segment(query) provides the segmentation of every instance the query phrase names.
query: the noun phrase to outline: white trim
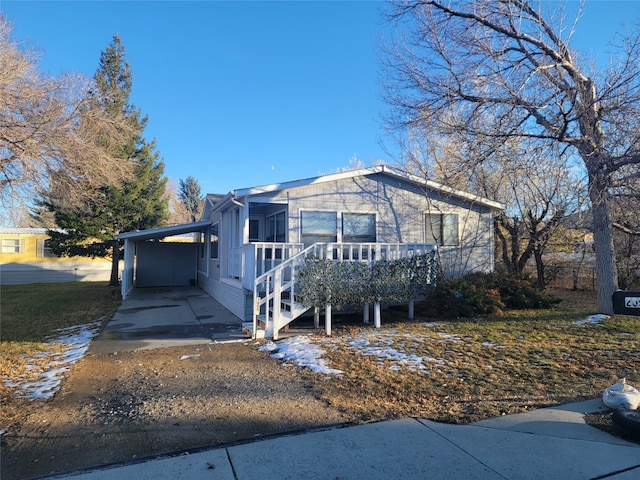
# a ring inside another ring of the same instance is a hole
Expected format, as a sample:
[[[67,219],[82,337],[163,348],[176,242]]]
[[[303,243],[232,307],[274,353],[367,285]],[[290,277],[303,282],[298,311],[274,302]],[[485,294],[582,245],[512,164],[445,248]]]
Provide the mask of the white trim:
[[[162,238],[169,236],[193,232],[202,232],[208,228],[211,225],[212,221],[202,221],[191,223],[145,230],[121,233],[116,237],[120,240],[124,240],[128,239],[138,241],[147,240],[157,238]]]

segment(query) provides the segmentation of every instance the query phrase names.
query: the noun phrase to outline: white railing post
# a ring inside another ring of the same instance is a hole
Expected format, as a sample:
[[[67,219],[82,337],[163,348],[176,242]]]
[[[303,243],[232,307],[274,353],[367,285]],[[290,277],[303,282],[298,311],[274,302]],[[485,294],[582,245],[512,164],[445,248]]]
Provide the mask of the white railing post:
[[[273,339],[276,340],[278,339],[278,331],[280,327],[281,312],[282,304],[281,300],[282,296],[282,268],[278,268],[274,270],[273,287],[273,311],[272,315],[273,327]]]
[[[381,328],[381,307],[380,303],[376,301],[374,304],[374,327],[377,328]]]

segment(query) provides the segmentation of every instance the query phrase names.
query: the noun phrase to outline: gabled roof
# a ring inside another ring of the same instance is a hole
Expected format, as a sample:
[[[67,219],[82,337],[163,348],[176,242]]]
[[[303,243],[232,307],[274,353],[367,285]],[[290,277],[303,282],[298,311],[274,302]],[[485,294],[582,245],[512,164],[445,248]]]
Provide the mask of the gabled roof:
[[[127,239],[137,241],[143,241],[153,239],[161,239],[170,236],[193,232],[202,232],[211,225],[211,221],[200,221],[190,223],[171,226],[139,231],[126,232],[121,234],[116,237],[120,240],[123,240]]]
[[[303,186],[314,185],[346,179],[378,174],[384,174],[425,187],[431,190],[437,191],[497,210],[504,210],[505,206],[498,202],[461,190],[449,187],[439,183],[384,165],[378,165],[371,167],[347,171],[280,183],[233,190],[224,196],[218,195],[208,195],[203,211],[202,218],[207,218],[211,210],[220,208],[230,203],[241,203],[248,197],[273,193],[284,190]]]

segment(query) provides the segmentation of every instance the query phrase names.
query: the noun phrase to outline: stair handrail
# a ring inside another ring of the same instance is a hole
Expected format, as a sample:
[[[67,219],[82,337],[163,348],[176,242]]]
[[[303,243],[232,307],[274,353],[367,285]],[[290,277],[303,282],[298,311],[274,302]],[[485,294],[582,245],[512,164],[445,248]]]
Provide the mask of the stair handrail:
[[[253,327],[252,336],[255,338],[257,330],[258,318],[262,305],[265,305],[265,330],[268,330],[269,320],[269,302],[274,298],[274,306],[279,305],[283,288],[280,281],[276,282],[276,275],[278,271],[283,272],[286,268],[293,267],[293,263],[304,257],[308,254],[313,251],[317,244],[313,244],[287,259],[255,278],[254,282],[253,297],[254,301],[253,316]],[[265,282],[265,297],[259,297],[258,285]],[[279,308],[274,308],[273,316],[279,315]],[[272,317],[271,322],[273,323],[272,327],[275,331],[275,319]],[[273,283],[273,293],[270,292],[270,283]],[[289,282],[293,283],[294,279],[293,275]],[[277,280],[281,280],[280,276]]]

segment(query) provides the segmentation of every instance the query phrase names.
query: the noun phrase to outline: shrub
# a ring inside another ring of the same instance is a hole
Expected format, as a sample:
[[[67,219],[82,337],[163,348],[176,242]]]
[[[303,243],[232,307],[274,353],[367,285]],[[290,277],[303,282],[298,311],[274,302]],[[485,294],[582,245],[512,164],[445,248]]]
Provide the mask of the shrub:
[[[429,302],[438,314],[451,318],[470,317],[477,315],[501,315],[505,309],[534,309],[547,308],[560,301],[546,294],[526,280],[500,273],[472,273],[460,279],[452,280],[443,279],[438,284]]]
[[[372,265],[361,262],[340,262],[312,257],[306,258],[298,273],[296,288],[297,299],[307,307],[316,306],[321,307],[328,304],[338,307],[360,307],[367,303],[400,303],[422,297],[429,292],[435,283],[439,270],[434,254],[430,253],[394,260],[380,260]]]

